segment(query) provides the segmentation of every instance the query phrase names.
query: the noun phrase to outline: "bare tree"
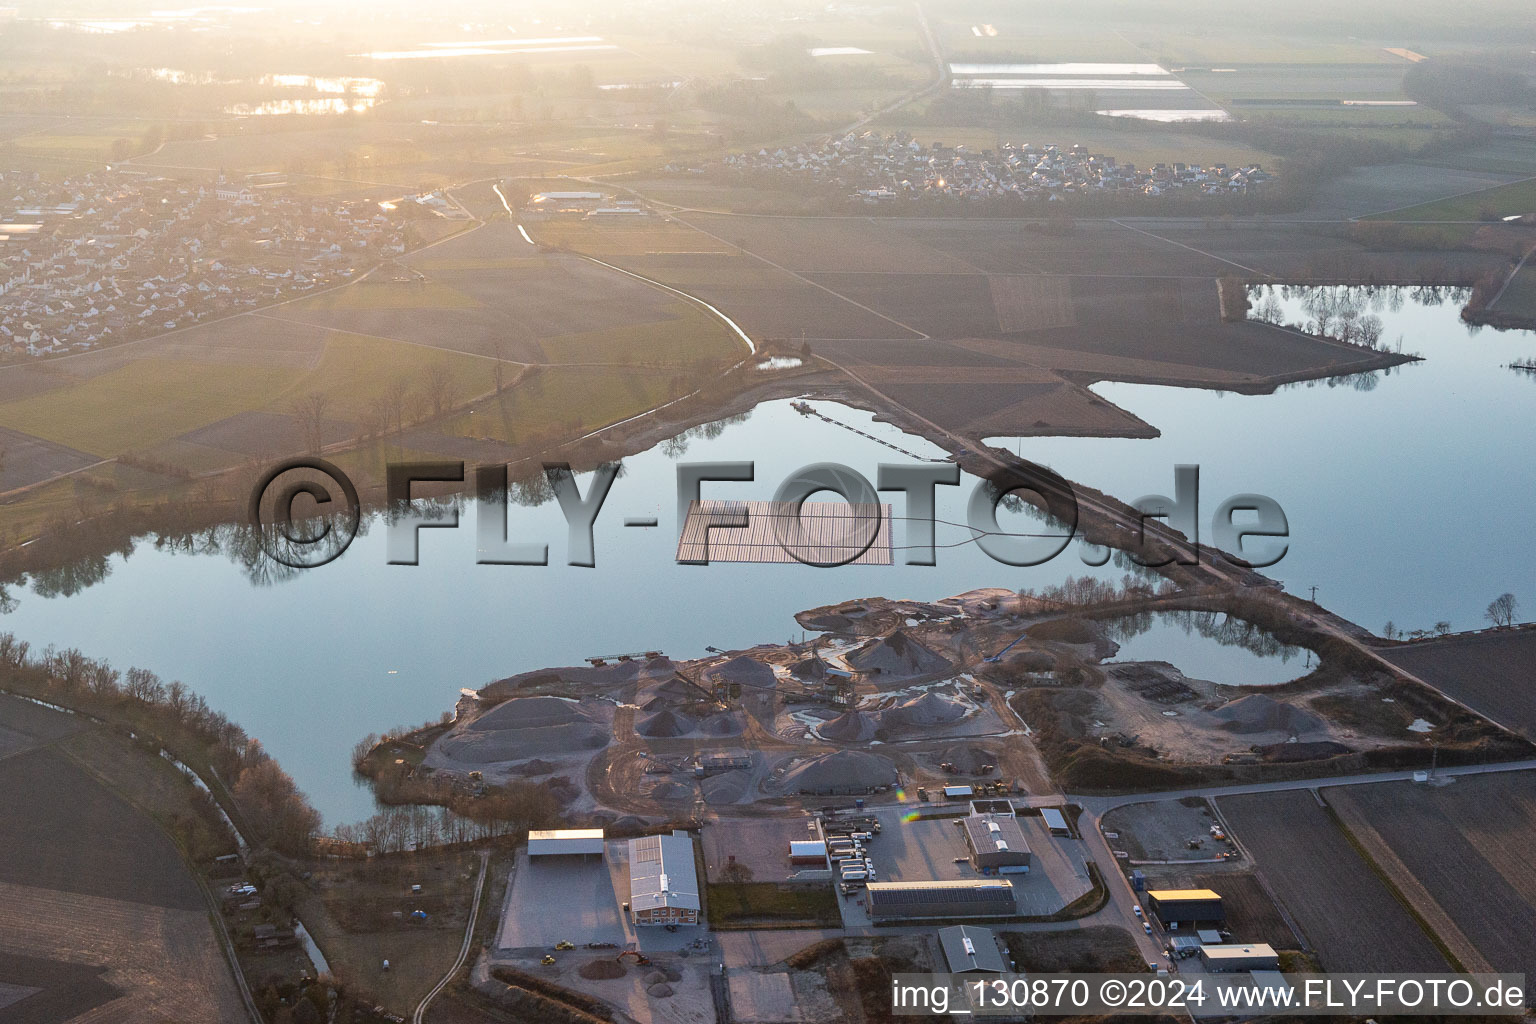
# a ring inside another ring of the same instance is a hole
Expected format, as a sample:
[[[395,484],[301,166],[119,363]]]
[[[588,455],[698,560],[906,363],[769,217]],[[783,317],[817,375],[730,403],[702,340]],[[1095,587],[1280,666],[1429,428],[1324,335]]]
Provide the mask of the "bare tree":
[[[1496,628],[1507,628],[1513,624],[1518,608],[1518,601],[1512,593],[1506,592],[1497,597],[1488,607],[1485,616]]]
[[[724,881],[734,884],[744,884],[752,881],[754,874],[751,868],[743,862],[731,859],[721,871],[721,876]]]
[[[455,384],[451,372],[445,363],[440,362],[432,365],[428,370],[424,380],[425,395],[433,417],[439,417],[452,403],[454,398]]]
[[[322,392],[313,392],[293,402],[293,413],[298,423],[306,450],[311,453],[319,453],[324,443],[326,416],[330,398]]]
[[[146,704],[156,703],[164,697],[164,686],[158,676],[150,670],[130,667],[125,674],[125,692],[131,698]]]
[[[394,381],[384,392],[384,401],[390,412],[391,420],[397,433],[403,430],[407,415],[407,401],[410,387],[408,379],[402,377]]]
[[[505,382],[505,357],[504,353],[505,345],[503,338],[498,337],[494,340],[492,356],[495,361],[493,367],[493,372],[495,392],[499,395],[504,390]],[[3,449],[0,449],[0,468],[3,468]]]

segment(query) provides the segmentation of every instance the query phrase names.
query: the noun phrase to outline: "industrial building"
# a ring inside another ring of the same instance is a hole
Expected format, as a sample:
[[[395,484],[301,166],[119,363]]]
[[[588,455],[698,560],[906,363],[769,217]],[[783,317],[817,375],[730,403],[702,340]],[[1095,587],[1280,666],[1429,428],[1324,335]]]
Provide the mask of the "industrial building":
[[[1153,915],[1168,929],[1180,926],[1224,923],[1225,919],[1220,895],[1211,889],[1171,889],[1167,890],[1147,890],[1145,902],[1147,911]]]
[[[961,819],[972,864],[979,870],[996,871],[1003,873],[1026,873],[1030,868],[1031,854],[1022,830],[1014,816],[989,815],[972,815]]]
[[[528,212],[555,214],[585,214],[603,205],[608,200],[605,193],[591,191],[549,191],[530,194],[526,208]]]
[[[937,880],[894,882],[870,882],[867,887],[867,905],[871,919],[995,917],[1017,916],[1017,907],[1011,883],[998,879],[978,879],[974,880]]]
[[[790,841],[789,846],[790,860],[792,864],[813,864],[826,868],[828,861],[828,849],[826,841]]]
[[[671,835],[644,837],[630,840],[628,846],[630,886],[629,912],[634,925],[697,925],[700,921],[700,897],[692,839],[686,831],[674,831]]]
[[[999,949],[994,933],[989,929],[971,925],[958,925],[938,929],[937,935],[949,972],[953,974],[982,973],[1008,973],[1009,969]]]
[[[533,830],[528,833],[528,855],[530,859],[545,857],[603,857],[605,836],[603,829],[557,829],[553,830]]]
[[[1209,971],[1219,972],[1276,971],[1279,966],[1278,954],[1270,945],[1261,943],[1248,944],[1229,944],[1205,945],[1201,947],[1200,956]]]

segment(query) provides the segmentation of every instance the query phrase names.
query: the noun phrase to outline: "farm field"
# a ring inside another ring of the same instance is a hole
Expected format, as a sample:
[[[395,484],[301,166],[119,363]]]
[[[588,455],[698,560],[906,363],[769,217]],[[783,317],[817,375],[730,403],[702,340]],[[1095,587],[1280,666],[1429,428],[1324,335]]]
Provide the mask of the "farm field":
[[[1527,772],[1464,778],[1444,787],[1391,783],[1326,790],[1325,798],[1342,808],[1349,804],[1360,811],[1408,871],[1483,956],[1492,971],[1536,973],[1536,873],[1529,854],[1536,839],[1536,791]]]
[[[1479,220],[1495,217],[1536,213],[1536,176],[1506,183],[1500,183],[1408,207],[1377,214],[1370,218],[1408,222],[1425,221]],[[1467,181],[1473,180],[1476,172],[1464,172]]]
[[[68,1019],[97,1007],[113,1021],[236,1020],[243,1012],[230,969],[214,938],[204,899],[171,840],[151,822],[54,749],[31,749],[0,760],[0,847],[8,851],[0,864],[0,898],[6,907],[7,926],[0,935],[0,980],[37,991],[6,1009],[6,1019],[28,1024]],[[78,725],[64,717],[6,697],[0,705],[0,737],[26,736],[43,743]]]
[[[1381,650],[1383,657],[1461,703],[1527,738],[1536,739],[1536,660],[1536,630],[1494,632],[1434,640]]]
[[[145,473],[131,480],[105,461],[128,454],[174,473],[207,473],[302,449],[313,430],[328,445],[378,430],[383,405],[403,404],[392,426],[406,426],[489,395],[500,381],[507,387],[501,409],[477,423],[467,416],[412,431],[411,447],[428,454],[463,455],[473,437],[554,439],[564,429],[576,434],[634,414],[697,386],[696,371],[726,365],[744,354],[740,341],[695,305],[570,255],[543,254],[521,238],[512,222],[500,217],[340,289],[137,342],[36,365],[19,364],[0,369],[0,441],[6,448],[0,491],[41,486],[82,469],[114,489],[171,482]],[[35,492],[5,518],[27,522],[49,502],[71,498]],[[528,364],[567,364],[577,373],[555,372],[520,391]],[[306,429],[297,409],[313,395],[324,396],[320,422]],[[599,379],[602,367],[624,367],[623,375]]]
[[[1320,957],[1326,971],[1382,973],[1447,970],[1445,958],[1378,875],[1362,859],[1326,811],[1307,790],[1220,798],[1218,806],[1239,840],[1255,858],[1257,868]]]
[[[330,396],[329,416],[344,420],[360,418],[396,379],[420,378],[432,364],[447,368],[456,392],[467,396],[492,390],[492,361],[413,346],[385,339],[333,332],[316,353],[311,367],[302,369],[281,365],[245,365],[206,358],[148,357],[34,396],[0,404],[0,425],[101,457],[150,448],[238,414],[264,409],[285,417],[293,402],[315,391]],[[219,330],[217,325],[202,329],[212,335]]]

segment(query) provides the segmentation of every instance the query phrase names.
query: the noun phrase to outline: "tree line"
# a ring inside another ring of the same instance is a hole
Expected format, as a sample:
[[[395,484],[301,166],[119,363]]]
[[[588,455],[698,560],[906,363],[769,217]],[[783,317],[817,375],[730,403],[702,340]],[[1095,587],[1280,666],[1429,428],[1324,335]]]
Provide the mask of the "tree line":
[[[197,772],[216,797],[224,789],[234,804],[225,808],[250,843],[267,844],[290,857],[307,855],[321,819],[291,778],[254,738],[179,680],[166,681],[148,669],[132,667],[123,672],[72,647],[59,650],[51,645],[38,652],[10,632],[0,632],[0,668],[7,686],[17,692],[93,715],[115,725],[130,728],[138,738],[151,740]]]

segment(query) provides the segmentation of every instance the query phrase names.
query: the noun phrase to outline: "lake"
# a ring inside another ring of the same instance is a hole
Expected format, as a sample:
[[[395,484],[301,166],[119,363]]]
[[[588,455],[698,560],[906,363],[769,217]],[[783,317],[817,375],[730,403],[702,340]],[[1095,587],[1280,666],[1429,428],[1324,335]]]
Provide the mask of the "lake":
[[[1400,629],[1429,628],[1444,620],[1459,630],[1479,628],[1488,603],[1503,591],[1515,592],[1529,614],[1536,606],[1536,459],[1517,455],[1522,442],[1536,431],[1536,378],[1507,367],[1536,359],[1536,333],[1470,329],[1458,316],[1466,295],[1456,290],[1399,288],[1312,289],[1274,286],[1252,292],[1253,311],[1290,323],[1316,323],[1320,300],[1327,300],[1324,316],[1336,324],[1343,314],[1379,318],[1381,340],[1425,359],[1375,374],[1290,385],[1262,396],[1119,383],[1098,383],[1093,391],[1160,429],[1155,439],[995,438],[990,441],[1129,502],[1142,495],[1172,493],[1174,464],[1200,464],[1201,530],[1207,530],[1217,506],[1229,495],[1256,491],[1278,500],[1290,520],[1290,548],[1280,563],[1263,571],[1303,596],[1315,585],[1321,604],[1379,633],[1390,619]]]
[[[810,461],[840,461],[874,480],[879,462],[915,463],[877,438],[929,459],[943,452],[857,410],[821,401],[810,406],[867,435],[800,413],[782,401],[760,404],[749,416],[693,430],[625,461],[596,525],[595,569],[566,566],[566,528],[556,503],[510,510],[513,538],[548,541],[552,566],[476,566],[474,509],[467,510],[459,528],[422,530],[418,566],[387,565],[384,532],[375,521],[336,562],[270,583],[272,562],[253,572],[226,554],[171,552],[144,540],[129,556],[109,558],[105,580],[64,598],[14,587],[17,606],[0,625],[40,647],[73,645],[122,669],[135,664],[185,682],[265,744],[305,790],[330,825],[365,817],[373,811],[371,793],[353,783],[348,754],[367,733],[420,724],[452,708],[460,690],[528,669],[577,663],[590,656],[659,649],[678,659],[702,656],[707,646],[731,649],[800,637],[795,612],[840,600],[872,596],[934,600],[980,587],[1039,587],[1075,574],[1120,579],[1124,569],[1086,567],[1074,547],[1043,567],[1021,570],[993,562],[956,527],[938,526],[935,567],[904,565],[905,523],[895,523],[896,565],[823,569],[797,564],[676,565],[675,478],[678,461],[754,460],[756,483],[706,483],[704,497],[769,500],[782,480]],[[938,487],[938,518],[961,523],[973,479],[958,487]],[[1040,528],[1034,518],[1003,512],[999,522],[1032,532]],[[656,516],[658,529],[625,528],[624,518]]]
[[[782,479],[810,461],[840,461],[874,480],[879,462],[909,463],[944,453],[863,412],[823,401],[810,404],[837,422],[802,415],[782,401],[761,404],[750,415],[695,429],[626,460],[596,526],[596,569],[565,566],[566,528],[555,503],[512,509],[513,538],[548,541],[553,566],[476,566],[473,508],[458,529],[422,530],[419,566],[389,566],[383,530],[372,524],[337,562],[278,581],[217,551],[171,552],[145,540],[128,556],[107,559],[105,579],[65,598],[14,587],[16,606],[2,625],[34,645],[74,646],[123,668],[136,664],[187,683],[268,747],[333,825],[372,813],[371,793],[353,784],[347,755],[363,735],[432,720],[453,704],[460,689],[533,668],[577,663],[589,657],[657,648],[678,659],[800,636],[794,612],[859,596],[933,600],[981,587],[1035,588],[1084,574],[1119,580],[1124,569],[1084,567],[1075,546],[1043,567],[1019,570],[991,561],[960,527],[938,526],[936,567],[903,564],[906,523],[896,522],[896,565],[821,569],[797,564],[675,564],[675,474],[678,461],[755,460],[756,483],[707,483],[704,497],[769,500]],[[1202,523],[1228,494],[1257,491],[1277,499],[1290,518],[1290,550],[1270,572],[1295,593],[1317,585],[1319,602],[1378,631],[1389,618],[1401,628],[1477,627],[1488,601],[1506,589],[1533,603],[1536,461],[1500,455],[1536,427],[1536,379],[1505,366],[1536,357],[1536,339],[1529,333],[1472,332],[1457,318],[1462,296],[1437,290],[1276,290],[1254,293],[1255,312],[1290,321],[1378,317],[1381,338],[1427,357],[1388,372],[1287,387],[1267,396],[1105,383],[1094,390],[1161,429],[1157,439],[1035,438],[995,442],[1122,499],[1172,491],[1175,463],[1200,463]],[[1167,659],[1191,675],[1213,678],[1254,669],[1249,652],[1163,630],[1132,639],[1122,656]],[[938,489],[938,518],[961,523],[972,482]],[[1037,530],[1033,518],[1004,513],[1004,529]],[[658,528],[626,528],[625,517],[657,517]],[[1298,663],[1266,658],[1264,670],[1291,673]]]
[[[1157,612],[1108,622],[1110,636],[1120,648],[1110,661],[1165,661],[1177,666],[1186,676],[1232,686],[1274,686],[1305,675],[1316,661],[1303,649],[1283,645],[1254,625],[1218,613],[1196,612]]]

